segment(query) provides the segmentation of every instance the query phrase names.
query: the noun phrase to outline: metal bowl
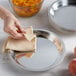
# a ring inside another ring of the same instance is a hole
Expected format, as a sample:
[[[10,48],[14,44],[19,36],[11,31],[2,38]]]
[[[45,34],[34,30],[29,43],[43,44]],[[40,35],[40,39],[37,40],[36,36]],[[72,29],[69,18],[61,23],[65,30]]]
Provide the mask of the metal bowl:
[[[34,30],[35,35],[36,33],[37,39],[37,49],[33,56],[30,58],[26,58],[28,57],[23,56],[18,59],[16,58],[16,54],[19,53],[12,50],[10,50],[9,56],[13,63],[14,64],[18,66],[19,67],[23,68],[24,70],[35,71],[45,71],[49,69],[55,68],[60,62],[61,64],[61,62],[64,58],[65,54],[65,50],[64,43],[61,41],[63,40],[61,40],[54,34],[53,33],[46,30]],[[60,48],[59,50],[56,44],[55,43],[55,39],[59,40],[57,42],[60,47],[62,47],[61,51]]]
[[[62,32],[76,32],[76,0],[57,0],[59,1],[55,1],[50,7],[48,11],[49,21],[52,26],[56,29]]]

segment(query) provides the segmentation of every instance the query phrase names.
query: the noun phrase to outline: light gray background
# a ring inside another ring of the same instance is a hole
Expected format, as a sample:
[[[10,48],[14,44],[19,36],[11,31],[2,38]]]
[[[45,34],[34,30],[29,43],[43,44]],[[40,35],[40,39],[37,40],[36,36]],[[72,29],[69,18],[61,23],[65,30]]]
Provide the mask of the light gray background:
[[[0,53],[0,76],[71,76],[69,72],[68,71],[68,65],[69,61],[73,58],[73,52],[74,52],[73,50],[76,45],[76,35],[74,34],[68,34],[70,35],[66,34],[66,35],[61,33],[57,31],[53,28],[51,27],[48,21],[48,8],[53,1],[56,1],[54,0],[44,0],[44,2],[42,8],[38,14],[32,17],[27,18],[23,18],[19,17],[18,16],[14,14],[19,20],[23,26],[28,26],[32,25],[35,29],[41,28],[39,29],[45,29],[51,31],[52,31],[58,35],[64,42],[66,49],[66,55],[63,61],[60,65],[53,69],[45,72],[31,72],[23,70],[17,67],[13,67],[15,66],[13,65],[9,62],[5,62],[3,63],[1,59],[2,59],[2,55]],[[4,40],[7,36],[7,34],[3,32],[3,22],[0,18],[0,50],[1,52],[3,41],[4,43]],[[13,12],[9,4],[8,0],[0,0],[0,5],[4,6],[6,8],[12,12],[13,14]]]

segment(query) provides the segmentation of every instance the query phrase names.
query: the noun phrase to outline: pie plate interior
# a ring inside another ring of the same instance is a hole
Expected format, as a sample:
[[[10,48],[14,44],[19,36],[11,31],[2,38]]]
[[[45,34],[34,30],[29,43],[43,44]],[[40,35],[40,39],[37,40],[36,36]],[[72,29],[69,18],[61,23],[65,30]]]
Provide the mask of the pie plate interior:
[[[58,67],[59,62],[60,64],[63,59],[64,59],[65,53],[65,48],[62,40],[59,39],[59,37],[58,37],[53,33],[46,30],[34,30],[35,35],[36,33],[37,39],[37,47],[36,51],[31,58],[28,58],[24,56],[21,56],[21,57],[17,59],[16,56],[17,52],[16,52],[12,50],[11,49],[9,54],[8,52],[11,62],[12,60],[13,64],[17,65],[19,67],[25,69],[23,70],[36,71],[45,71],[56,67],[57,65]],[[58,49],[54,42],[54,39],[58,39],[60,43],[62,47],[62,50],[61,51],[59,50]]]
[[[70,32],[76,32],[76,0],[58,0],[56,1],[52,4],[51,5],[49,8],[48,12],[49,20],[50,23],[53,27],[62,32],[67,32],[65,33]]]

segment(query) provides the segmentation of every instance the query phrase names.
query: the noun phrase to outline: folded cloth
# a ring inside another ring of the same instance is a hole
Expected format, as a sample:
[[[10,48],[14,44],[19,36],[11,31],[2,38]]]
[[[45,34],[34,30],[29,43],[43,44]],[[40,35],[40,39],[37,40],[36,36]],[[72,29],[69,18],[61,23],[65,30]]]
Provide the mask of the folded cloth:
[[[9,36],[5,47],[6,50],[10,50],[21,51],[28,51],[32,52],[33,50],[33,53],[36,49],[36,37],[35,37],[30,41],[29,41],[25,39],[21,39],[17,40],[10,37]]]
[[[19,51],[31,52],[32,53],[27,53],[26,56],[28,57],[29,55],[29,57],[35,52],[36,48],[36,42],[37,38],[36,40],[36,35],[34,35],[32,28],[33,27],[29,27],[25,29],[26,33],[24,33],[25,39],[21,39],[17,40],[18,39],[13,39],[12,37],[8,37],[4,44],[3,49],[4,49],[3,52],[7,52],[8,50]]]
[[[25,32],[27,33],[24,33],[25,38],[30,41],[35,37],[37,36],[35,35],[34,35],[32,26],[25,28]]]

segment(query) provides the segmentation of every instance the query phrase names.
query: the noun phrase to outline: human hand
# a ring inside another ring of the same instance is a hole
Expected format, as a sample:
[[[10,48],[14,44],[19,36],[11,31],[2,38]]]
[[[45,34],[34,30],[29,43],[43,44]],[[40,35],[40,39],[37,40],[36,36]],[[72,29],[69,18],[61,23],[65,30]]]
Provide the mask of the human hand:
[[[4,31],[8,33],[9,35],[10,33],[10,37],[11,36],[15,39],[20,39],[24,38],[23,32],[24,34],[25,31],[24,30],[20,25],[19,21],[13,16],[7,16],[4,21]]]

